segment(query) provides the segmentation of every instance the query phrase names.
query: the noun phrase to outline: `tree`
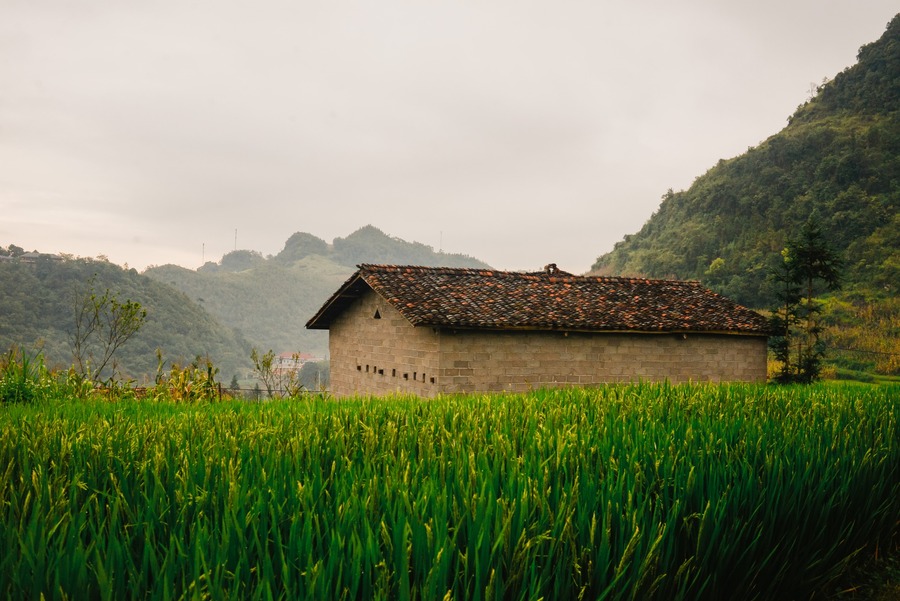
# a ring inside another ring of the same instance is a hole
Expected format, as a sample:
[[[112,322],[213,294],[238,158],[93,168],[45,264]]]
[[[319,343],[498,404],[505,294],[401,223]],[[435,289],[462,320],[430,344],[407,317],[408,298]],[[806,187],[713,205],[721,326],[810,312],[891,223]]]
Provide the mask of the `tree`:
[[[129,300],[120,303],[116,294],[107,289],[100,295],[95,290],[96,275],[90,279],[87,291],[76,290],[74,296],[74,328],[70,336],[75,370],[85,379],[97,382],[108,365],[115,373],[115,363],[113,359],[115,352],[140,330],[146,320],[146,310],[137,302]]]
[[[789,260],[790,252],[786,247],[782,252],[782,260],[777,263],[769,275],[774,284],[775,294],[778,305],[771,310],[770,327],[772,334],[769,339],[769,347],[773,353],[775,360],[782,365],[776,380],[785,383],[792,381],[794,374],[794,365],[791,359],[791,350],[792,330],[797,318],[797,310],[801,297],[798,286],[794,280],[794,275],[790,267],[791,263]]]
[[[266,389],[268,397],[272,398],[277,387],[276,382],[277,377],[275,372],[274,363],[275,356],[272,350],[260,355],[255,347],[251,349],[251,358],[254,368],[254,373],[258,379],[262,382]]]
[[[277,363],[274,351],[270,350],[261,356],[255,347],[251,349],[251,361],[253,362],[255,375],[264,385],[269,399],[283,396],[294,397],[299,396],[304,388],[299,380],[297,370],[292,367],[300,360],[297,354],[292,355],[292,365],[287,367]]]
[[[819,319],[822,307],[816,298],[821,292],[837,290],[840,286],[841,259],[831,247],[823,234],[817,213],[813,213],[802,227],[797,237],[790,241],[782,253],[783,260],[777,265],[771,276],[776,285],[776,294],[779,305],[773,309],[770,322],[773,333],[769,343],[777,361],[781,362],[781,369],[777,378],[780,382],[811,382],[818,378],[824,353],[824,346],[819,337],[821,330]]]

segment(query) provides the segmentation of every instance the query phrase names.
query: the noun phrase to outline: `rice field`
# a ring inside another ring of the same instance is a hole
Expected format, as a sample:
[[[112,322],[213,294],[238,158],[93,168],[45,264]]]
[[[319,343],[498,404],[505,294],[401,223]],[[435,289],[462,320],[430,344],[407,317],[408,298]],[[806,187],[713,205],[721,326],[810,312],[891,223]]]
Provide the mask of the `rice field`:
[[[519,396],[458,396],[425,401],[409,398],[181,404],[168,402],[49,401],[0,407],[0,598],[30,599],[802,599],[830,584],[856,559],[897,546],[900,519],[900,387],[815,385],[810,387],[625,385],[589,390],[538,391]]]

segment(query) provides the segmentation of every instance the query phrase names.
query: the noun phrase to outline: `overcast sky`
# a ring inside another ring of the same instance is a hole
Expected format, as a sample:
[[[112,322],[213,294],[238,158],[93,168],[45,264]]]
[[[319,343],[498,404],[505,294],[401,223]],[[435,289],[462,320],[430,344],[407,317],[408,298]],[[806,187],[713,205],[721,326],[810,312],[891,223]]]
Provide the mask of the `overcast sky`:
[[[810,96],[810,87],[854,64],[859,46],[877,40],[898,9],[896,0],[474,1],[153,0],[144,2],[0,0],[0,245],[108,258],[139,269],[168,262],[195,268],[236,248],[249,249],[276,255],[293,232],[305,231],[330,241],[369,223],[394,236],[477,257],[500,269],[536,269],[551,261],[578,274],[651,216],[667,189],[683,190],[720,159],[738,155],[785,127],[788,116]]]

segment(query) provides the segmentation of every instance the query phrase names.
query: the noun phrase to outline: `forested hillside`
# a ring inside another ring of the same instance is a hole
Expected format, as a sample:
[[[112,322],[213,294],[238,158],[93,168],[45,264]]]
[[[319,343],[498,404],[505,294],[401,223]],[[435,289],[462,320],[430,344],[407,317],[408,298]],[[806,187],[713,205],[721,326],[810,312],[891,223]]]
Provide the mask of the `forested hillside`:
[[[817,96],[797,109],[784,130],[737,158],[721,161],[685,191],[666,193],[659,208],[638,233],[627,237],[610,253],[598,258],[593,268],[599,272],[699,278],[748,305],[763,306],[771,300],[764,283],[767,266],[778,259],[786,239],[817,209],[830,240],[847,257],[847,282],[885,286],[900,281],[900,225],[898,214],[900,195],[900,16],[896,17],[880,40],[861,49],[858,63],[822,86]]]
[[[249,371],[250,345],[232,329],[222,325],[206,311],[178,290],[137,273],[103,261],[69,258],[63,259],[44,257],[29,261],[11,259],[0,261],[0,349],[5,351],[15,345],[32,354],[41,349],[49,366],[66,368],[72,364],[73,357],[70,339],[74,328],[76,296],[90,293],[91,287],[100,296],[108,289],[121,302],[128,300],[139,302],[148,313],[143,327],[114,354],[121,374],[142,383],[153,378],[157,369],[157,348],[162,351],[166,369],[174,362],[184,365],[197,357],[209,358],[220,370],[219,379],[227,381],[234,374]]]
[[[360,263],[410,264],[432,266],[487,267],[485,263],[464,255],[435,252],[430,246],[391,237],[374,227],[366,226],[343,238],[336,238],[331,245],[312,234],[299,232],[291,236],[277,255],[266,258],[256,251],[238,250],[227,254],[217,263],[210,262],[195,271],[172,265],[149,268],[145,273],[150,277],[176,287],[205,308],[222,322],[236,328],[261,351],[290,352],[307,352],[323,356],[327,353],[327,332],[305,330],[305,323]]]
[[[628,236],[594,263],[593,272],[697,279],[749,306],[768,307],[775,298],[767,276],[789,240],[812,214],[817,215],[832,247],[843,257],[843,292],[831,300],[832,347],[866,348],[870,357],[858,360],[862,367],[882,362],[882,371],[898,371],[900,359],[890,358],[900,336],[900,308],[896,299],[900,274],[900,88],[900,14],[889,23],[882,38],[859,49],[858,62],[818,88],[817,95],[798,108],[782,131],[736,158],[719,162],[685,191],[666,193],[658,210],[638,233]],[[843,324],[872,330],[872,336],[858,332],[849,339],[833,328]]]
[[[318,307],[352,273],[352,269],[318,256],[308,256],[288,264],[264,259],[254,266],[240,271],[232,270],[233,258],[226,254],[220,267],[214,270],[208,267],[195,271],[172,265],[148,269],[145,275],[174,287],[205,308],[220,321],[238,330],[260,351],[291,352],[307,352],[319,356],[326,356],[328,341],[327,332],[305,330],[305,323]]]

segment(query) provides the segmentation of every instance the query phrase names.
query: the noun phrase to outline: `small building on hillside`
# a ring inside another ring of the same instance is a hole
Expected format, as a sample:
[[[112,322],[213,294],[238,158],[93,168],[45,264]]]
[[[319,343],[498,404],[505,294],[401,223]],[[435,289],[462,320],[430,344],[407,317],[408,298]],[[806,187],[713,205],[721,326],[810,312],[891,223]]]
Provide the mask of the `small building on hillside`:
[[[577,276],[560,271],[554,264],[535,274],[487,270],[365,264],[360,267],[306,323],[308,329],[329,329],[331,391],[338,396],[403,392],[428,397],[443,393],[508,391],[520,392],[542,387],[581,386],[624,381],[766,381],[767,321],[760,315],[702,287],[698,282],[608,277]]]
[[[279,375],[286,375],[293,372],[298,374],[302,368],[306,363],[323,361],[323,357],[317,357],[309,353],[297,352],[282,352],[273,359],[273,372]]]

